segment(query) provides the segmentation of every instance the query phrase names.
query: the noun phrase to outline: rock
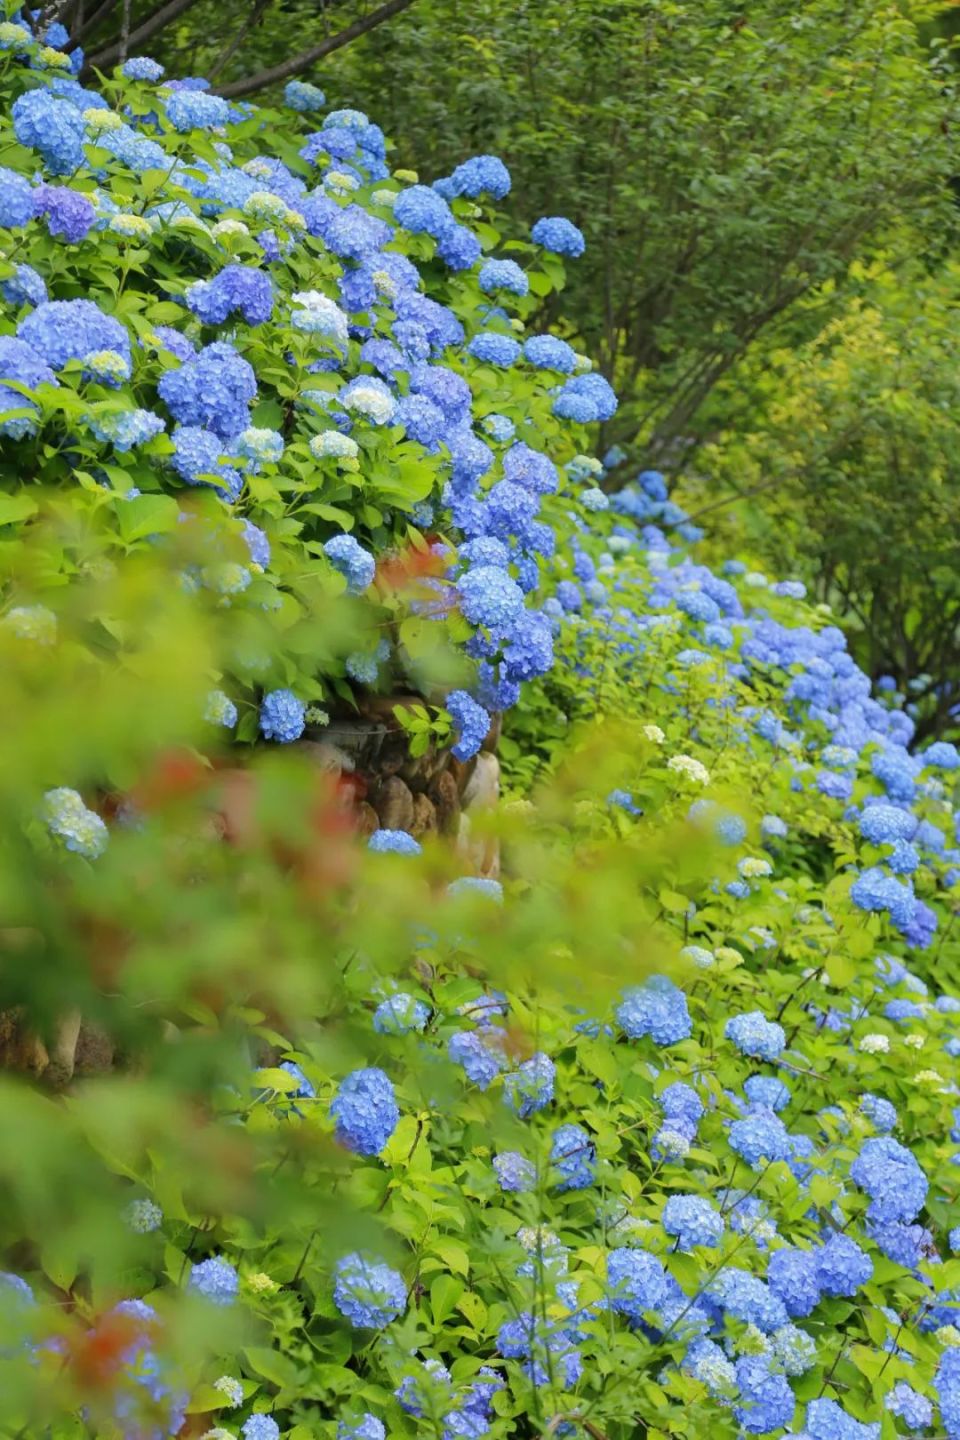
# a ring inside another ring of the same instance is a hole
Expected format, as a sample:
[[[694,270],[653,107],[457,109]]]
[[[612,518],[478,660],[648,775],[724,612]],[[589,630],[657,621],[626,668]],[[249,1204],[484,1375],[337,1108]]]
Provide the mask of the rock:
[[[381,828],[409,830],[412,822],[414,813],[412,793],[407,785],[397,776],[393,775],[382,782],[372,797],[372,802],[379,817]]]
[[[379,817],[376,811],[367,801],[362,801],[355,809],[357,835],[362,839],[369,838],[380,825]]]
[[[462,797],[477,764],[477,756],[465,762],[459,761],[450,754],[446,768],[456,783],[458,794]]]
[[[87,1077],[106,1073],[112,1069],[115,1057],[115,1047],[108,1033],[100,1026],[88,1020],[83,1020],[80,1026],[74,1061],[74,1077]]]
[[[344,749],[328,740],[303,740],[296,743],[295,748],[306,755],[311,761],[323,770],[339,773],[349,773],[355,769],[355,761]]]
[[[412,834],[418,838],[424,834],[437,832],[438,826],[437,813],[433,802],[423,793],[414,796],[413,803],[413,818],[410,828]]]
[[[49,1065],[49,1056],[43,1041],[33,1032],[29,1030],[24,1021],[22,1007],[0,1012],[0,1068],[41,1076]]]
[[[481,751],[495,753],[498,746],[502,731],[502,712],[497,712],[492,717],[491,723],[486,736],[481,746]]]
[[[476,758],[475,768],[463,792],[463,807],[458,834],[458,848],[464,856],[473,874],[487,878],[498,878],[500,867],[499,840],[494,836],[474,836],[471,817],[493,808],[498,802],[500,769],[497,756],[482,751]]]
[[[472,809],[493,807],[499,798],[499,787],[500,769],[498,756],[482,751],[475,759],[473,772],[470,776],[462,793],[463,808]]]
[[[74,1076],[77,1045],[81,1027],[81,1016],[79,1011],[72,1011],[58,1020],[56,1029],[49,1051],[49,1063],[44,1075],[44,1082],[54,1089],[64,1089]]]
[[[457,835],[459,826],[460,814],[459,792],[453,776],[448,770],[444,770],[435,779],[428,790],[434,806],[438,827],[441,833],[448,835]]]

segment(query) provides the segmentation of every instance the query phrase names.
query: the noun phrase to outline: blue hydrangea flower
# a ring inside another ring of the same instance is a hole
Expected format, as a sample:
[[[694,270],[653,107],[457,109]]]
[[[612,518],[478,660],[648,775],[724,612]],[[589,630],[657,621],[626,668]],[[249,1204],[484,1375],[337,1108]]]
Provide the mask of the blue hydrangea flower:
[[[177,421],[184,426],[194,426],[210,430],[222,440],[228,440],[247,429],[249,422],[249,406],[256,394],[256,378],[250,365],[226,342],[215,342],[188,359],[177,368],[166,372],[159,381],[158,393]]]
[[[744,1082],[744,1091],[751,1105],[766,1108],[778,1112],[790,1103],[791,1093],[787,1085],[776,1077],[753,1075]]]
[[[48,88],[27,89],[14,103],[11,112],[15,136],[21,144],[39,152],[46,168],[51,174],[61,176],[70,175],[85,163],[83,144],[86,134],[85,123],[79,111],[65,99],[59,98]]]
[[[452,749],[452,753],[459,761],[465,761],[477,754],[487,735],[491,722],[490,714],[464,691],[458,690],[447,696],[445,703],[458,732],[458,738]]]
[[[270,319],[273,308],[273,287],[269,275],[256,267],[230,263],[208,281],[198,281],[188,287],[184,297],[188,308],[205,324],[214,325],[223,324],[231,315],[238,314],[253,327]]]
[[[858,1422],[847,1414],[837,1402],[824,1398],[808,1402],[803,1436],[810,1440],[880,1440],[881,1427],[879,1422],[873,1423]]]
[[[874,844],[892,843],[898,840],[910,840],[917,827],[916,818],[908,811],[883,803],[867,805],[859,820],[859,831],[864,838]]]
[[[480,257],[482,250],[481,243],[477,235],[466,226],[461,224],[453,224],[443,232],[437,243],[437,255],[453,270],[459,272],[471,269]]]
[[[534,1188],[536,1181],[536,1169],[528,1159],[518,1152],[503,1152],[493,1157],[493,1166],[501,1189],[506,1193],[522,1193]]]
[[[487,154],[473,157],[458,165],[444,185],[444,193],[476,199],[485,194],[496,200],[503,199],[511,190],[511,176],[506,166],[498,157]]]
[[[732,1123],[729,1130],[729,1143],[732,1149],[754,1169],[768,1162],[785,1161],[791,1158],[792,1153],[791,1138],[779,1118],[773,1111],[758,1108],[750,1111],[747,1116]]]
[[[537,368],[571,374],[576,368],[577,356],[572,346],[558,337],[550,335],[530,336],[524,343],[523,350],[525,359]]]
[[[486,1090],[506,1066],[506,1061],[502,1047],[503,1032],[491,1027],[479,1033],[468,1031],[455,1032],[448,1040],[448,1053],[451,1060],[462,1067],[469,1081],[477,1085],[480,1090]]]
[[[854,1294],[861,1285],[866,1284],[873,1274],[873,1264],[869,1257],[855,1242],[845,1235],[838,1233],[831,1236],[817,1253],[818,1278],[822,1291],[830,1296],[846,1296]]]
[[[753,1325],[765,1334],[772,1333],[788,1323],[788,1317],[783,1303],[775,1292],[762,1279],[739,1267],[725,1266],[707,1286],[707,1295],[729,1315],[745,1324]]]
[[[66,849],[87,859],[95,859],[102,855],[107,846],[109,835],[106,825],[100,816],[86,806],[78,792],[67,787],[62,787],[45,792],[43,806],[43,817],[50,832],[62,840]]]
[[[37,217],[45,217],[50,236],[64,239],[67,243],[76,244],[84,240],[96,222],[97,213],[90,199],[85,195],[62,186],[39,185],[34,192],[34,210]]]
[[[867,1213],[870,1218],[880,1222],[913,1220],[924,1204],[928,1188],[926,1176],[912,1153],[889,1136],[866,1140],[850,1168],[851,1177],[872,1199]]]
[[[221,97],[198,90],[178,89],[167,95],[163,102],[167,119],[178,133],[188,133],[195,129],[213,129],[227,124],[231,117],[230,105]]]
[[[383,854],[390,853],[408,856],[419,855],[422,849],[418,841],[405,830],[381,828],[373,832],[368,841],[368,849],[373,852]]]
[[[613,1310],[624,1315],[634,1324],[638,1324],[651,1314],[656,1312],[669,1293],[669,1279],[660,1260],[645,1251],[624,1247],[613,1251],[607,1258],[607,1275],[609,1303]]]
[[[406,993],[399,992],[390,996],[379,1004],[372,1017],[373,1028],[377,1033],[394,1035],[423,1031],[430,1017],[430,1009],[425,1003]]]
[[[630,1038],[637,1039],[649,1034],[657,1046],[670,1045],[689,1038],[693,1032],[685,995],[671,981],[661,976],[653,976],[643,985],[627,992],[616,1010],[616,1016],[621,1027]]]
[[[892,1103],[882,1097],[866,1092],[860,1097],[859,1108],[871,1121],[880,1132],[888,1132],[895,1128],[898,1118],[896,1109]]]
[[[890,1413],[902,1419],[908,1428],[913,1431],[920,1431],[929,1427],[933,1421],[933,1407],[930,1401],[921,1395],[904,1381],[899,1381],[893,1387],[885,1399],[885,1409]]]
[[[782,1052],[786,1043],[785,1031],[778,1023],[768,1021],[760,1011],[754,1011],[732,1017],[727,1020],[724,1029],[725,1036],[733,1042],[741,1053],[759,1059],[770,1061],[776,1060]]]
[[[41,276],[28,264],[18,264],[13,274],[0,285],[4,298],[14,305],[28,304],[35,306],[45,303],[47,299],[46,286]]]
[[[165,72],[164,67],[156,61],[147,56],[130,58],[122,65],[121,70],[125,78],[135,81],[154,83],[160,80]]]
[[[287,689],[278,689],[265,695],[261,704],[259,719],[259,728],[265,739],[275,740],[281,743],[290,743],[296,740],[302,735],[305,726],[306,704]]]
[[[208,694],[203,717],[206,723],[222,726],[231,730],[236,725],[238,718],[237,707],[222,690],[213,690]]]
[[[159,1206],[149,1199],[140,1198],[132,1201],[126,1208],[124,1212],[124,1219],[129,1228],[136,1233],[145,1234],[155,1232],[161,1225],[163,1221],[163,1213]]]
[[[358,1253],[352,1253],[338,1261],[335,1270],[334,1301],[338,1310],[354,1327],[367,1329],[382,1330],[405,1311],[407,1303],[406,1287],[401,1275],[385,1264]]]
[[[573,420],[578,423],[587,424],[611,419],[618,408],[617,398],[612,388],[602,375],[592,372],[568,379],[553,401],[553,412],[560,418]]]
[[[514,1071],[507,1075],[504,1082],[504,1098],[523,1120],[552,1103],[556,1067],[550,1057],[542,1052],[537,1052]]]
[[[485,262],[478,275],[478,282],[480,289],[487,293],[503,291],[521,296],[527,295],[529,288],[529,282],[525,273],[515,261],[490,259]]]
[[[350,591],[359,594],[371,584],[375,576],[376,566],[372,555],[361,547],[355,538],[348,534],[341,534],[333,537],[324,544],[324,553],[334,567],[346,580]]]
[[[523,442],[519,441],[512,445],[503,458],[503,470],[506,480],[536,494],[547,494],[555,492],[558,487],[558,476],[556,467],[547,456]]]
[[[482,362],[505,368],[512,367],[520,356],[521,350],[519,342],[511,336],[494,332],[481,332],[472,339],[467,348],[469,354]]]
[[[239,1290],[239,1276],[234,1266],[221,1257],[212,1257],[193,1265],[188,1283],[188,1289],[201,1295],[215,1304],[225,1306],[232,1304],[236,1298]]]
[[[486,877],[462,876],[451,882],[447,888],[447,894],[452,898],[467,895],[478,895],[487,900],[497,903],[503,903],[503,888],[500,882],[494,879]]]
[[[250,556],[251,563],[265,569],[269,566],[271,555],[269,540],[263,530],[248,520],[243,520],[242,525],[242,534]]]
[[[34,219],[34,199],[33,188],[27,179],[17,172],[0,166],[0,227],[7,229],[22,228]]]
[[[817,1252],[805,1250],[795,1247],[785,1247],[774,1251],[770,1255],[767,1268],[767,1281],[771,1291],[779,1297],[791,1318],[800,1318],[808,1316],[820,1301],[821,1287]]]
[[[78,299],[69,301],[54,301],[40,305],[21,320],[17,328],[17,336],[43,358],[52,369],[59,370],[71,360],[83,360],[98,352],[114,352],[122,358],[126,378],[130,376],[131,354],[129,338],[123,326],[90,301]]]
[[[667,1233],[677,1237],[681,1250],[688,1250],[696,1246],[715,1247],[720,1244],[725,1227],[723,1216],[705,1199],[698,1195],[669,1195],[664,1207],[662,1217],[662,1224]]]
[[[241,1428],[241,1433],[245,1440],[279,1440],[280,1431],[276,1421],[272,1417],[261,1412],[253,1413],[246,1421]]]
[[[170,461],[172,468],[186,483],[194,485],[209,485],[231,503],[242,493],[243,481],[239,472],[222,458],[223,442],[212,432],[196,426],[177,426],[172,436],[174,449]]]
[[[289,1075],[297,1082],[297,1088],[287,1092],[292,1098],[316,1098],[315,1088],[300,1066],[289,1060],[281,1061],[279,1068]]]
[[[553,1133],[551,1141],[550,1162],[559,1179],[555,1189],[561,1193],[590,1187],[595,1181],[596,1149],[591,1137],[580,1125],[566,1124],[557,1128]]]
[[[400,1115],[392,1084],[384,1071],[374,1066],[354,1071],[341,1082],[330,1106],[330,1113],[336,1122],[336,1138],[345,1147],[361,1155],[378,1155],[388,1142],[399,1121]]]
[[[522,612],[524,605],[523,594],[519,587],[506,571],[492,565],[480,565],[471,569],[458,581],[457,588],[463,613],[472,624],[484,625],[493,630],[502,630],[510,626]]]
[[[290,80],[286,85],[284,91],[284,98],[287,105],[291,108],[301,113],[307,113],[321,109],[326,103],[325,93],[318,87],[310,83],[297,80]]]
[[[398,194],[393,211],[397,223],[412,233],[426,233],[439,240],[455,223],[453,215],[445,199],[428,186],[414,185]]]
[[[34,391],[41,384],[58,385],[56,377],[43,358],[32,346],[12,336],[0,336],[0,433],[17,440],[35,432],[39,409],[35,402],[2,381],[7,379]],[[21,410],[28,413],[17,415],[8,413]]]
[[[768,1434],[791,1423],[796,1401],[792,1390],[785,1376],[772,1370],[766,1356],[744,1354],[736,1362],[736,1381],[739,1388],[739,1402],[734,1408],[734,1414],[747,1434]]]
[[[584,236],[578,227],[564,217],[542,217],[535,222],[531,230],[531,237],[533,241],[552,253],[571,258],[577,258],[582,255],[586,247]]]

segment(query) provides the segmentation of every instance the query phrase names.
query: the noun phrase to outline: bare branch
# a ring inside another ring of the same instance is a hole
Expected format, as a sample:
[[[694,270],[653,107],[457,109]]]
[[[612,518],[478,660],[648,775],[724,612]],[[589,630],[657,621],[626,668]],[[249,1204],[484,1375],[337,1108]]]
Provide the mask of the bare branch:
[[[163,28],[182,13],[196,3],[196,0],[167,0],[167,3],[163,5],[127,37],[127,47],[138,47],[141,43]],[[123,40],[122,35],[119,40],[87,58],[86,68],[96,67],[102,68],[118,58],[123,48]]]
[[[413,5],[416,0],[387,0],[387,2],[349,26],[279,65],[267,68],[252,75],[218,88],[218,93],[229,98],[243,96],[301,73],[319,59],[347,45]]]
[[[100,4],[93,10],[89,17],[85,18],[81,14],[75,26],[72,42],[71,49],[87,34],[96,28],[115,6],[117,0],[101,0]]]
[[[119,61],[122,65],[126,60],[128,55],[130,38],[130,26],[131,0],[123,0],[122,23],[121,27]]]
[[[229,62],[251,30],[255,27],[273,0],[254,0],[251,10],[210,68],[207,77],[212,83]]]

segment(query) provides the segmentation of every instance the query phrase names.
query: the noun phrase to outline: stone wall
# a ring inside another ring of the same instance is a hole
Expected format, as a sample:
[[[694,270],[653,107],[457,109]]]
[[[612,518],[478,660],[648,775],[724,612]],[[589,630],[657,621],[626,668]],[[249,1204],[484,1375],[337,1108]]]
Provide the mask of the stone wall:
[[[499,851],[495,841],[476,834],[473,822],[479,813],[497,804],[500,774],[496,748],[499,737],[499,718],[495,721],[480,753],[467,762],[459,762],[448,750],[431,746],[423,756],[411,757],[408,738],[393,712],[396,706],[422,704],[419,696],[369,697],[363,712],[354,719],[337,719],[296,743],[321,767],[349,783],[358,833],[365,837],[378,828],[405,829],[419,839],[432,835],[447,836],[460,853],[464,874],[494,878],[499,875]],[[75,1079],[112,1069],[115,1055],[109,1035],[74,1012],[61,1017],[46,1040],[31,1030],[19,1010],[0,1011],[0,1067],[34,1075],[50,1088],[62,1090]]]

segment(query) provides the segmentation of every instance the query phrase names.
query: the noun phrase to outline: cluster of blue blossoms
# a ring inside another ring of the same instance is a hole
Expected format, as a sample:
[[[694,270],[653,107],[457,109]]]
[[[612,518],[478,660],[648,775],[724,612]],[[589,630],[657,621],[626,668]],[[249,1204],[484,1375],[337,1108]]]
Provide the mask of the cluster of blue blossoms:
[[[477,156],[432,186],[395,183],[381,130],[358,111],[329,112],[317,87],[292,81],[286,101],[312,125],[293,167],[270,155],[237,161],[229,128],[246,114],[195,83],[164,84],[161,67],[142,57],[126,62],[125,79],[152,97],[150,117],[116,111],[57,67],[34,65],[27,47],[24,72],[32,82],[12,107],[13,135],[43,173],[0,172],[0,230],[28,240],[34,225],[70,247],[107,237],[159,244],[196,226],[225,245],[215,271],[197,250],[197,273],[184,277],[180,322],[135,335],[90,299],[49,297],[55,279],[22,266],[5,282],[10,331],[0,337],[0,431],[25,440],[46,424],[47,391],[74,384],[90,406],[88,429],[105,455],[150,454],[158,491],[204,486],[250,558],[217,592],[239,598],[270,568],[282,535],[256,507],[254,481],[300,443],[326,475],[362,460],[390,431],[437,480],[416,520],[445,534],[423,612],[455,610],[468,624],[477,682],[448,696],[457,757],[469,760],[486,740],[492,713],[516,704],[522,684],[547,675],[561,646],[586,687],[597,635],[624,677],[648,675],[658,646],[672,646],[663,696],[678,710],[710,668],[722,666],[732,688],[703,705],[729,711],[729,745],[766,761],[853,837],[846,887],[864,927],[885,925],[894,946],[923,953],[938,932],[931,900],[960,877],[960,828],[948,787],[960,754],[946,741],[915,751],[912,715],[875,697],[834,625],[793,622],[803,587],[728,567],[719,575],[690,557],[699,533],[652,470],[608,498],[601,466],[580,456],[561,469],[522,418],[483,410],[482,392],[493,372],[522,366],[546,384],[552,415],[588,424],[614,414],[614,393],[560,337],[521,335],[508,307],[528,296],[528,275],[514,260],[488,256],[468,222],[475,201],[505,197],[511,178],[499,159]],[[419,984],[373,997],[370,1021],[378,1063],[348,1072],[330,1090],[307,1062],[284,1062],[296,1091],[283,1123],[314,1120],[369,1181],[403,1122],[426,1123],[402,1081],[405,1056],[422,1052],[470,1106],[509,1125],[510,1149],[488,1149],[477,1125],[471,1155],[485,1166],[475,1194],[497,1211],[497,1244],[513,1261],[504,1274],[504,1306],[469,1374],[433,1355],[398,1357],[390,1336],[421,1284],[413,1258],[351,1251],[334,1259],[327,1302],[364,1347],[378,1347],[400,1373],[381,1400],[445,1439],[486,1435],[508,1390],[554,1408],[546,1433],[572,1434],[598,1333],[629,1332],[656,1353],[663,1391],[692,1381],[735,1433],[812,1440],[869,1440],[933,1426],[960,1440],[960,1290],[937,1281],[959,1241],[952,1193],[908,1149],[914,1099],[889,1081],[880,1059],[896,1045],[936,1054],[914,1085],[960,1096],[949,1065],[960,1055],[960,999],[933,991],[900,957],[883,955],[845,998],[820,982],[828,960],[813,940],[790,1023],[753,987],[719,1027],[708,1026],[698,987],[755,957],[785,965],[779,937],[761,925],[737,930],[737,907],[759,891],[776,896],[778,849],[791,839],[786,821],[768,814],[760,825],[761,855],[748,852],[749,822],[700,797],[689,823],[710,828],[732,864],[708,899],[730,922],[725,945],[679,944],[676,970],[634,984],[597,1021],[567,1020],[520,1058],[505,996],[481,991],[450,1015]],[[870,1311],[878,1417],[852,1413],[842,1377],[833,1398],[807,1383],[838,1312]],[[258,376],[243,353],[248,331],[276,326],[302,380],[284,434],[257,424]],[[325,522],[314,543],[332,587],[363,598],[377,585],[378,542]],[[168,188],[142,216],[130,214],[111,192],[111,177],[167,166],[170,136],[212,134],[220,162],[172,163]],[[43,797],[43,823],[64,847],[91,860],[103,853],[108,829],[76,791],[60,787]],[[635,1124],[599,1126],[566,1098],[570,1091],[614,1099],[618,1070],[577,1073],[599,1035],[627,1065]],[[292,744],[308,726],[307,700],[287,685],[256,693],[257,727],[266,742]],[[218,1254],[195,1263],[185,1283],[195,1303],[231,1307],[241,1295],[238,1268]],[[159,1436],[179,1430],[185,1404],[138,1339],[129,1363],[167,1415]],[[823,1106],[808,1048],[814,1036],[857,1089],[855,1104]],[[426,292],[439,266],[449,287],[468,279],[487,299],[469,324]],[[574,259],[584,238],[567,219],[545,216],[532,229],[533,244]],[[284,261],[309,246],[326,290],[284,292]],[[406,831],[381,829],[368,842],[387,866],[421,852]],[[338,1419],[338,1440],[385,1440],[385,1420],[370,1410]],[[679,787],[704,788],[710,774],[695,755],[672,754],[663,771]],[[42,644],[51,626],[35,606],[7,613],[13,632]],[[571,1222],[564,1239],[527,1222],[544,1196]],[[609,796],[618,824],[643,826],[643,805],[624,788]],[[915,1302],[909,1315],[881,1303],[889,1275],[901,1276]],[[211,693],[209,722],[231,729],[239,711],[227,691]],[[244,1440],[277,1440],[277,1422],[257,1411],[243,1425]],[[554,555],[558,507],[577,536],[569,554]],[[632,1202],[608,1207],[622,1175],[644,1179]],[[960,1102],[942,1145],[952,1165],[960,1152]],[[350,659],[355,678],[388,662],[379,650]],[[422,270],[396,245],[410,235],[429,257]],[[721,1156],[730,1178],[717,1189],[705,1167]],[[16,1275],[2,1280],[18,1304],[33,1297]],[[136,1224],[162,1230],[162,1212],[139,1210]],[[239,234],[252,248],[237,262],[226,244]],[[825,934],[837,929],[822,905],[814,917]],[[693,902],[681,919],[703,940]],[[503,900],[494,881],[470,897]],[[551,594],[533,606],[551,565]]]
[[[122,267],[125,244],[177,249],[178,263],[195,266],[178,287],[164,284],[181,313],[134,334],[95,300],[55,293],[52,277],[21,263],[4,283],[9,332],[0,337],[0,434],[24,440],[47,426],[55,386],[81,386],[88,402],[83,442],[95,452],[86,463],[109,490],[117,484],[97,467],[120,456],[150,468],[117,497],[133,499],[145,489],[211,488],[222,500],[224,533],[244,534],[251,562],[201,568],[188,581],[214,590],[228,606],[280,607],[284,566],[276,568],[276,519],[248,483],[266,466],[282,477],[303,444],[320,466],[317,479],[335,480],[341,466],[362,468],[364,452],[388,429],[404,455],[429,459],[435,481],[430,495],[397,504],[425,528],[443,530],[445,570],[426,609],[440,618],[459,611],[475,630],[467,646],[476,679],[449,697],[458,759],[475,756],[490,727],[491,715],[516,703],[522,683],[546,674],[553,660],[552,626],[533,601],[555,540],[540,508],[561,482],[531,417],[485,414],[486,365],[520,367],[537,378],[559,424],[610,419],[618,405],[611,387],[569,343],[549,333],[525,335],[509,306],[529,294],[528,272],[515,260],[490,255],[467,221],[511,191],[510,172],[494,155],[475,156],[432,185],[404,183],[388,170],[383,132],[360,111],[324,109],[322,91],[296,80],[287,87],[287,104],[310,125],[295,165],[231,144],[232,129],[248,120],[253,107],[229,104],[199,80],[173,81],[148,57],[134,57],[121,68],[131,102],[114,108],[99,92],[82,87],[48,47],[42,53],[25,23],[17,25],[14,48],[30,82],[10,108],[11,139],[30,154],[30,173],[0,168],[0,233],[19,247],[42,225],[68,249],[114,243]],[[268,331],[301,380],[283,435],[253,420],[264,387],[244,351],[248,334]],[[376,605],[375,564],[386,537],[337,533],[311,519],[309,535],[352,591]],[[234,677],[260,708],[259,733],[287,745],[302,735],[300,687],[250,696],[250,674]],[[574,259],[585,249],[582,233],[563,217],[543,217],[533,225],[528,249]],[[129,208],[129,178],[163,169],[167,179],[144,207]],[[392,645],[382,657],[353,656],[346,676],[369,685],[391,661]],[[318,289],[295,289],[305,254],[315,262]],[[430,296],[430,288],[451,294],[432,263],[434,257],[458,283],[448,304]],[[217,163],[183,148],[192,134],[215,146]],[[427,242],[426,265],[404,253]]]

